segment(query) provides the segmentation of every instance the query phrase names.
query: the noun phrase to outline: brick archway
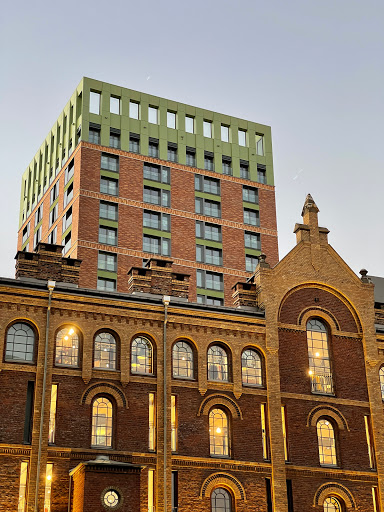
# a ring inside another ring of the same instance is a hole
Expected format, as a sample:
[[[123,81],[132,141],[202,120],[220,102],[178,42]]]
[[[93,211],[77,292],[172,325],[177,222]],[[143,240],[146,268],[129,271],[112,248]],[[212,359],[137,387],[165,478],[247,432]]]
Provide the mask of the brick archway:
[[[238,479],[231,475],[224,473],[215,473],[207,477],[202,486],[200,492],[200,498],[209,497],[214,489],[221,486],[230,489],[236,499],[240,499],[246,501],[245,491],[242,485]]]
[[[340,484],[336,482],[330,482],[320,486],[315,494],[314,501],[314,506],[323,506],[324,502],[327,497],[333,496],[341,498],[343,500],[346,507],[346,511],[348,512],[356,510],[356,506],[355,501],[351,492],[347,488]]]
[[[115,400],[118,407],[128,408],[128,402],[126,397],[124,393],[121,389],[114,385],[108,382],[99,382],[101,383],[94,384],[88,387],[84,392],[81,398],[80,402],[81,406],[85,404],[90,405],[93,399],[96,395],[103,394],[108,394],[114,397]]]
[[[205,398],[202,402],[200,406],[198,411],[197,416],[208,415],[209,411],[212,406],[221,405],[227,408],[231,413],[233,417],[238,417],[239,419],[243,419],[242,411],[238,405],[234,400],[227,396],[222,394],[214,394]]]

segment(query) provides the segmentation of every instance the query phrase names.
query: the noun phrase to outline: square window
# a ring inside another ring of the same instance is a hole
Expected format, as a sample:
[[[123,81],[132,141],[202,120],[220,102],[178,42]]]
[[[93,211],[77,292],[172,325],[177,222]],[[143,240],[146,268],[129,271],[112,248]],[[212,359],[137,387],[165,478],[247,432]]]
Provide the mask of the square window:
[[[259,226],[259,211],[246,208],[244,208],[244,223],[250,225],[255,226]]]
[[[229,142],[229,126],[223,125],[221,125],[221,140],[224,142]]]
[[[114,114],[120,115],[120,97],[110,96],[110,112]]]
[[[246,146],[246,130],[239,129],[238,132],[238,142],[240,146]]]
[[[211,290],[222,291],[223,289],[223,275],[219,273],[201,270],[200,269],[196,271],[197,282],[197,286],[200,288],[213,289]]]
[[[176,129],[176,113],[171,111],[167,111],[167,127],[172,129]]]
[[[130,101],[129,106],[129,117],[133,119],[139,119],[139,104],[138,102]]]
[[[243,186],[243,201],[251,203],[258,204],[258,189],[254,187]]]
[[[106,194],[116,196],[118,195],[118,180],[110,178],[102,177],[101,176],[100,185],[100,192]]]
[[[152,187],[144,186],[143,195],[143,201],[149,203],[163,206],[168,207],[170,206],[170,192],[171,191]]]
[[[102,153],[101,158],[101,169],[103,169],[115,172],[119,172],[119,157],[115,155],[113,155],[106,153]]]
[[[143,172],[144,179],[160,182],[167,184],[171,183],[170,182],[170,171],[169,167],[162,166],[148,163],[144,163]]]
[[[202,304],[214,306],[219,306],[223,305],[223,299],[204,295],[197,295],[197,303]]]
[[[97,289],[103,291],[115,291],[117,287],[116,284],[116,280],[114,279],[110,279],[102,278],[98,277],[97,284]]]
[[[222,249],[215,248],[201,245],[196,245],[196,261],[204,263],[214,265],[222,265]]]
[[[116,246],[117,244],[117,230],[118,229],[109,227],[103,226],[99,226],[99,243]]]
[[[210,121],[203,121],[203,133],[204,137],[211,138],[212,138],[212,122]]]
[[[171,255],[170,254],[170,239],[161,237],[147,235],[143,235],[143,251],[148,252],[154,254],[159,254],[167,256]]]
[[[255,272],[256,267],[258,263],[258,257],[256,256],[250,255],[246,255],[245,257],[246,271],[249,272]]]
[[[185,115],[185,131],[188,133],[194,133],[194,117]]]
[[[105,219],[117,221],[118,219],[118,205],[113,203],[111,203],[104,201],[100,201],[99,217],[103,219]]]
[[[216,195],[220,195],[220,179],[212,178],[200,175],[195,175],[195,190]]]
[[[200,221],[196,221],[196,237],[199,238],[220,242],[222,241],[221,229],[220,225],[213,224]]]
[[[158,109],[157,107],[149,106],[148,109],[148,122],[154,124],[158,124]]]
[[[221,206],[220,202],[213,201],[203,198],[195,198],[195,209],[196,213],[200,214],[219,218],[221,214]]]
[[[144,210],[143,217],[143,226],[154,229],[164,231],[170,231],[170,215],[165,213],[155,212],[148,210]]]
[[[100,251],[98,254],[98,269],[113,272],[117,272],[117,254],[105,252]]]
[[[244,232],[245,243],[245,247],[248,248],[259,250],[261,249],[260,236],[260,234],[247,231]]]
[[[99,115],[100,113],[100,102],[101,96],[100,92],[90,91],[90,107],[89,109],[90,113],[96,114]]]

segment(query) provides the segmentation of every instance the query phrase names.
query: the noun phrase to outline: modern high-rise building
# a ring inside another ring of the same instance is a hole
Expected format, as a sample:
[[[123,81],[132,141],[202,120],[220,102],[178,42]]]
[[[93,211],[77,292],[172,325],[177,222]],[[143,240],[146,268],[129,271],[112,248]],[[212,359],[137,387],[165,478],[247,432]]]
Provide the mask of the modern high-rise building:
[[[63,245],[63,256],[82,260],[79,286],[107,291],[127,292],[129,287],[127,273],[132,266],[142,268],[153,254],[172,259],[174,271],[190,275],[190,300],[209,305],[232,304],[232,288],[239,278],[251,278],[261,253],[265,253],[271,265],[277,264],[278,255],[271,136],[270,127],[142,93],[87,78],[83,78],[23,175],[18,243],[18,250],[33,251],[39,242]]]

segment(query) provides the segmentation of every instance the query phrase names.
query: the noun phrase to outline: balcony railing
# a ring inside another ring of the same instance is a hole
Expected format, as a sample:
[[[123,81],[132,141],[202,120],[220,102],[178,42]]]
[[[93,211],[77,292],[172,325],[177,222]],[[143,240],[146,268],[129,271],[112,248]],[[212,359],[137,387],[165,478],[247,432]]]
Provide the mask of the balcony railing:
[[[334,388],[333,383],[332,374],[310,374],[311,384],[311,391],[314,393],[327,394],[334,395]]]

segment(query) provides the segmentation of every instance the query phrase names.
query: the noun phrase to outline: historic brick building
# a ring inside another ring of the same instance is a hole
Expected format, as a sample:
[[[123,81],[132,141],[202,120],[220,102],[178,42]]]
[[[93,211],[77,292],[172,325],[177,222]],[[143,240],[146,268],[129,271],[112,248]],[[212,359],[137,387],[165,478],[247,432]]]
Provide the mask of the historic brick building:
[[[190,276],[174,269],[170,259],[152,259],[145,268],[133,267],[126,276],[128,293],[106,292],[76,287],[81,261],[62,258],[61,247],[40,243],[37,253],[19,252],[17,256],[17,279],[0,280],[0,404],[0,511],[94,512],[98,511],[261,512],[376,512],[384,510],[384,320],[383,279],[368,277],[365,270],[359,279],[328,243],[328,230],[317,225],[318,209],[309,195],[303,209],[303,224],[296,224],[297,246],[272,268],[262,256],[252,279],[234,284],[232,307],[207,306],[188,300]]]

